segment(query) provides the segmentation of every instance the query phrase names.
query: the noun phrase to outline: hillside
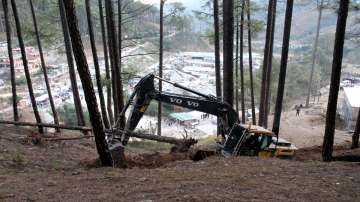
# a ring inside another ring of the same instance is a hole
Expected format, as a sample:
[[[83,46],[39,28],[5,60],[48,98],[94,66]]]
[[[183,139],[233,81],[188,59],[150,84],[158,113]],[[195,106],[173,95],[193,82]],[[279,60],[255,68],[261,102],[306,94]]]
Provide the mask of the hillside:
[[[308,54],[312,49],[315,38],[317,24],[318,14],[319,13],[317,8],[316,1],[306,0],[305,1],[295,2],[293,11],[293,15],[291,37],[293,47],[301,46],[301,50],[303,54]],[[344,52],[344,60],[349,63],[357,64],[358,62],[357,57],[360,47],[359,43],[354,43],[354,41],[359,41],[360,26],[359,23],[360,15],[358,11],[349,12],[349,17],[347,25],[347,39]],[[324,43],[331,43],[331,48],[333,48],[337,16],[336,11],[331,9],[324,9],[321,20],[319,46],[321,49],[329,45]],[[275,45],[275,50],[279,53],[281,52],[285,10],[285,2],[279,2],[277,17],[275,37],[276,44]]]
[[[298,151],[297,155],[293,160],[267,159],[252,157],[243,157],[231,158],[213,157],[197,162],[186,160],[183,155],[170,155],[163,152],[137,156],[139,164],[131,169],[121,169],[98,167],[95,161],[97,157],[93,141],[85,140],[80,140],[68,142],[45,142],[39,146],[32,145],[23,135],[32,134],[29,130],[11,127],[1,127],[0,138],[0,151],[2,155],[0,161],[0,201],[86,201],[90,200],[123,201],[167,201],[171,200],[182,201],[250,201],[281,201],[290,199],[300,201],[356,201],[360,196],[359,163],[337,161],[330,163],[320,162],[320,149],[312,148]],[[344,155],[360,154],[360,150],[345,153],[340,146],[335,153]],[[360,159],[339,159],[358,161]]]

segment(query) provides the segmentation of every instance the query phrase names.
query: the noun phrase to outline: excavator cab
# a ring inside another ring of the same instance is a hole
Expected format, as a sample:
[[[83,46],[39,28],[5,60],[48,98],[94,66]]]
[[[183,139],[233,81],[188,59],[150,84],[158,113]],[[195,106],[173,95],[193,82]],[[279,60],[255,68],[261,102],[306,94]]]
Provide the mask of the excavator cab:
[[[222,154],[226,156],[232,155],[235,156],[239,155],[258,156],[259,152],[267,149],[271,143],[272,139],[274,135],[272,132],[258,126],[252,126],[250,125],[246,126],[242,124],[235,124],[231,130],[225,142],[222,150]]]

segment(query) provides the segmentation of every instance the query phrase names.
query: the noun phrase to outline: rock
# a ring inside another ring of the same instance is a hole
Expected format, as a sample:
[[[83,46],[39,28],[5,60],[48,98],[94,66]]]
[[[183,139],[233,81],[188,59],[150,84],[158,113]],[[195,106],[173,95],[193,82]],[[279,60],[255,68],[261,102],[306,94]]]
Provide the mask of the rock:
[[[47,186],[56,186],[56,182],[51,180],[50,179],[47,183]]]
[[[76,171],[72,172],[72,175],[79,175],[81,173],[79,171]]]

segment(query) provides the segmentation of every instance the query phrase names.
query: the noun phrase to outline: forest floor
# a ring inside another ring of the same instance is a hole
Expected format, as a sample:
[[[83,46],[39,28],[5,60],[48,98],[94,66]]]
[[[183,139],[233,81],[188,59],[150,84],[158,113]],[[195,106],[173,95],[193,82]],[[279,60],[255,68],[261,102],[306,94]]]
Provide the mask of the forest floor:
[[[360,150],[348,150],[349,146],[345,143],[335,148],[336,161],[328,163],[321,162],[321,151],[319,147],[315,146],[298,150],[296,155],[292,160],[287,159],[248,157],[225,158],[217,156],[210,157],[202,161],[195,162],[190,160],[187,154],[181,154],[173,155],[168,153],[170,147],[153,145],[144,143],[141,147],[149,147],[146,154],[140,149],[132,148],[128,158],[132,168],[124,169],[98,166],[97,155],[93,140],[87,139],[68,141],[49,141],[33,146],[31,137],[35,134],[34,130],[5,126],[1,126],[0,131],[0,201],[235,201],[357,201],[360,197]],[[61,136],[80,135],[65,131]]]

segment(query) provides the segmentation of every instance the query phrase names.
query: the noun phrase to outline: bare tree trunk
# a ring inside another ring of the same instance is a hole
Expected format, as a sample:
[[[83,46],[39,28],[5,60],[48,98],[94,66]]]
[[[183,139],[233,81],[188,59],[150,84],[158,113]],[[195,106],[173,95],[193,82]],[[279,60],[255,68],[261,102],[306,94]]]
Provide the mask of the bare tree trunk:
[[[63,34],[64,38],[65,50],[67,58],[68,63],[69,73],[74,102],[75,108],[78,124],[80,126],[84,126],[85,124],[84,116],[78,89],[76,78],[76,74],[74,66],[74,63],[72,55],[72,50],[69,33],[69,29],[67,23],[67,18],[65,14],[65,11],[64,4],[63,0],[59,0],[59,8],[62,25]]]
[[[233,65],[233,61],[234,31],[234,27],[233,4],[234,4],[233,0],[227,0],[223,2],[223,97],[224,101],[231,106],[233,106],[234,96],[234,86],[233,69],[234,69]]]
[[[108,166],[112,165],[111,159],[109,155],[106,151],[106,145],[105,134],[103,126],[103,122],[99,110],[94,89],[92,84],[91,77],[84,50],[80,33],[78,28],[77,19],[75,11],[75,6],[73,0],[68,0],[64,1],[67,19],[73,50],[75,60],[77,64],[77,67],[82,84],[84,91],[86,101],[95,138],[95,140],[100,159],[103,165]]]
[[[105,102],[102,84],[101,80],[100,67],[99,65],[95,41],[91,17],[91,11],[90,0],[85,0],[85,4],[87,16],[88,27],[91,46],[93,57],[93,64],[94,62],[96,80],[98,91],[102,116],[103,121],[106,128],[109,128],[110,126],[107,115],[106,110]]]
[[[251,104],[252,112],[252,122],[255,126],[256,124],[256,117],[255,106],[254,91],[253,72],[252,53],[251,30],[251,26],[250,9],[250,0],[247,0],[247,15],[248,25],[248,45],[249,63],[250,82]]]
[[[117,87],[118,95],[119,113],[121,112],[124,106],[124,101],[122,88],[122,80],[121,76],[122,64],[122,0],[118,0],[118,48],[117,46],[118,54],[118,62],[119,60],[117,71],[116,69],[117,77],[116,75],[117,81]],[[122,122],[121,126],[125,126],[125,121],[124,117],[120,117],[120,118]]]
[[[106,40],[106,35],[104,19],[103,8],[102,4],[102,0],[98,0],[99,12],[100,24],[101,28],[102,38],[103,47],[105,64],[106,77],[107,83],[106,81],[107,91],[107,109],[109,117],[110,123],[113,124],[114,122],[114,120],[112,108],[112,91],[110,81],[111,81],[110,72],[109,60],[107,43]]]
[[[268,11],[267,27],[266,32],[266,39],[264,53],[264,59],[262,76],[261,95],[260,99],[259,118],[259,125],[265,127],[267,127],[267,122],[269,99],[270,83],[272,67],[272,55],[273,43],[275,23],[276,5],[277,0],[269,0]]]
[[[213,0],[213,4],[214,28],[214,37],[215,65],[215,70],[216,90],[216,95],[219,99],[220,98],[222,97],[221,86],[221,80],[220,65],[221,67],[220,60],[220,45],[219,26],[219,15],[218,0]],[[220,125],[220,121],[218,118],[217,120],[217,134],[221,133],[220,132],[219,123]]]
[[[239,6],[240,6],[238,1],[236,1],[235,9],[236,23],[235,46],[235,105],[236,113],[239,113],[239,28],[240,24],[239,15]]]
[[[349,0],[342,0],[339,7],[338,14],[337,25],[336,29],[334,50],[333,55],[333,59],[331,79],[327,111],[325,130],[322,152],[322,157],[324,161],[331,161],[332,157],[334,138],[336,117],[337,105],[338,93],[340,84],[341,70],[343,54],[343,50],[345,38],[346,23],[348,14]]]
[[[265,109],[265,114],[264,125],[267,129],[268,125],[268,117],[270,109],[271,101],[271,81],[272,69],[273,49],[274,40],[275,28],[276,10],[277,4],[277,0],[274,0],[272,14],[271,34],[270,48],[269,53],[268,60],[267,76],[266,80],[267,82],[266,88],[267,87],[266,91],[266,95],[265,97],[266,99],[265,104],[266,102]]]
[[[310,77],[308,90],[306,102],[305,106],[308,107],[309,107],[309,102],[312,89],[313,76],[315,67],[316,57],[317,50],[318,44],[319,34],[321,25],[322,11],[323,4],[323,0],[321,0],[320,5],[318,9],[319,9],[319,14],[317,22],[317,27],[315,39],[312,55],[312,61]]]
[[[41,64],[45,82],[51,108],[54,120],[54,124],[59,125],[59,120],[58,116],[52,95],[52,93],[48,77],[46,64],[45,63],[45,59],[44,59],[42,47],[39,35],[36,17],[32,0],[29,0],[31,11],[33,21],[34,25],[35,33],[38,47],[40,56]],[[56,132],[60,132],[60,128],[56,128]]]
[[[109,55],[110,59],[111,71],[111,83],[113,94],[114,114],[114,119],[115,123],[118,119],[118,115],[119,110],[118,109],[118,105],[117,84],[116,86],[117,77],[115,67],[118,63],[117,57],[116,59],[115,56],[115,52],[117,53],[116,47],[116,43],[117,43],[113,36],[115,32],[115,29],[113,9],[111,1],[107,1],[105,0],[105,12],[107,29],[108,43]]]
[[[160,0],[160,32],[159,51],[159,77],[162,78],[163,76],[163,30],[164,22],[163,24],[164,12],[164,8],[165,0]],[[162,123],[161,125],[162,117],[162,103],[160,102],[158,102],[158,115],[157,132],[158,136],[161,136],[161,131]],[[159,90],[161,93],[162,89],[162,82],[160,79],[159,84]]]
[[[114,15],[113,10],[113,6],[111,1],[105,1],[106,18],[108,31],[108,39],[109,53],[111,63],[112,77],[113,88],[114,110],[115,115],[114,113],[115,118],[117,121],[118,127],[123,128],[125,124],[125,118],[124,116],[120,117],[119,116],[122,109],[124,105],[123,94],[121,75],[121,72],[119,64],[119,57],[117,47],[117,34],[115,28]]]
[[[272,4],[273,0],[269,0],[268,7],[267,19],[266,38],[265,43],[264,54],[262,70],[262,74],[261,89],[260,98],[259,115],[259,119],[258,123],[260,126],[264,126],[265,112],[265,108],[266,102],[265,104],[266,88],[266,76],[268,65],[268,53],[270,44],[271,32],[271,26],[272,18],[271,20],[272,12]]]
[[[354,133],[352,137],[352,148],[354,149],[359,147],[359,142],[360,126],[360,110],[359,108],[358,116],[356,124]]]
[[[283,43],[282,50],[281,63],[279,76],[278,87],[277,97],[276,101],[274,119],[273,126],[273,130],[272,130],[278,137],[280,127],[280,123],[282,108],[284,91],[285,87],[286,75],[287,68],[288,54],[290,37],[291,29],[292,14],[293,6],[293,0],[287,0],[287,4],[285,16],[284,28]]]
[[[3,7],[4,13],[5,24],[6,28],[7,46],[9,58],[10,68],[11,85],[12,89],[12,99],[13,111],[13,115],[14,121],[19,121],[18,109],[17,104],[17,97],[16,88],[15,73],[14,62],[12,50],[11,28],[11,27],[9,19],[8,2],[7,0],[2,0]]]
[[[241,85],[240,83],[241,91],[240,97],[241,99],[241,105],[242,115],[241,119],[242,123],[245,123],[246,119],[245,97],[244,94],[245,94],[244,85],[244,68],[243,55],[244,41],[243,37],[244,29],[244,14],[245,4],[245,0],[242,0],[241,9],[240,29],[240,79]]]
[[[33,90],[31,78],[29,70],[25,47],[22,36],[21,27],[17,9],[16,5],[15,0],[11,0],[11,3],[14,17],[15,21],[16,28],[19,44],[21,52],[24,69],[26,79],[30,98],[31,100],[32,106],[36,120],[37,123],[41,123],[41,119],[37,106],[34,93]],[[44,133],[42,125],[38,127],[40,133]]]

